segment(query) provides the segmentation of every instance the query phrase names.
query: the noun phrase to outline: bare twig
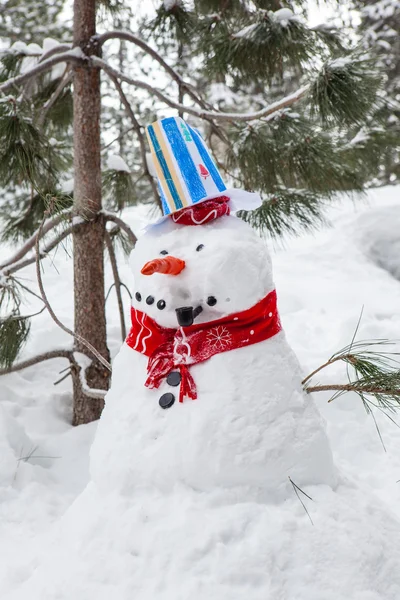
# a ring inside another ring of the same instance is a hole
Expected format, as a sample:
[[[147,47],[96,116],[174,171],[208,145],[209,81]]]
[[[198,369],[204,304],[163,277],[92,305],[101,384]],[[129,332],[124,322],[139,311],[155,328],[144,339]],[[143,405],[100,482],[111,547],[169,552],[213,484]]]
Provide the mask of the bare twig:
[[[20,85],[38,75],[47,71],[57,64],[64,62],[72,63],[80,65],[89,59],[83,55],[79,56],[73,51],[57,54],[46,60],[37,64],[36,66],[22,74],[9,79],[0,85],[0,92],[5,92],[11,89],[12,87]]]
[[[369,386],[363,385],[358,386],[357,381],[356,382],[345,384],[331,384],[311,386],[307,386],[304,390],[308,393],[318,392],[323,391],[353,392],[360,392],[364,394],[381,394],[388,395],[388,389],[384,387],[375,386],[373,385]],[[400,397],[400,389],[398,390],[390,390],[390,395],[395,395]],[[330,402],[335,398],[332,398],[328,401]]]
[[[50,251],[51,251],[61,242],[67,237],[71,234],[75,226],[71,225],[65,229],[56,237],[47,244],[44,249],[40,251],[39,258],[41,259],[46,257]],[[35,263],[36,259],[36,255],[21,261],[11,264],[3,270],[4,275],[10,275],[22,269],[31,264]]]
[[[323,364],[310,373],[309,375],[302,380],[303,387],[306,383],[308,381],[317,373],[326,367],[330,365],[339,360],[343,360],[345,358],[350,358],[351,356],[352,355],[347,355],[344,357],[343,355],[339,355],[334,358],[331,358]]]
[[[43,106],[40,113],[38,120],[38,128],[41,129],[45,121],[47,115],[49,111],[57,100],[60,95],[65,87],[73,80],[73,73],[69,69],[69,65],[67,65],[66,69],[58,85],[50,98],[46,102]]]
[[[117,297],[120,321],[121,333],[122,341],[124,341],[126,337],[126,328],[124,314],[124,310],[121,292],[121,285],[115,253],[110,234],[106,230],[105,235],[105,240],[108,251],[113,274],[115,284],[115,288]]]
[[[0,265],[0,270],[4,269],[6,266],[11,265],[15,263],[25,256],[30,250],[34,248],[38,231],[37,229],[34,233],[13,256]],[[62,212],[55,215],[50,219],[46,221],[42,229],[42,237],[55,227],[60,224],[60,222],[69,216],[70,211],[66,212]]]
[[[19,371],[42,362],[53,359],[60,358],[66,358],[70,361],[73,356],[72,350],[56,349],[58,350],[54,350],[42,353],[31,358],[20,362],[6,368],[0,369],[0,376],[3,375]]]
[[[120,134],[105,145],[102,148],[102,152],[103,152],[113,144],[119,140],[121,136],[124,136],[134,130],[134,127],[130,127],[121,132]]]
[[[142,164],[145,175],[151,186],[154,198],[160,209],[162,208],[160,199],[155,181],[148,168],[146,153],[146,147],[140,124],[137,119],[123,90],[121,85],[116,76],[110,73],[109,76],[113,82],[120,96],[121,101],[125,108],[128,115],[132,122],[133,128],[137,135],[139,141]]]
[[[293,104],[298,101],[306,95],[310,89],[309,85],[303,86],[293,93],[257,111],[250,113],[230,113],[209,111],[182,105],[172,100],[155,87],[145,82],[131,78],[113,68],[103,60],[95,56],[91,56],[90,59],[93,64],[102,69],[111,77],[111,75],[138,88],[144,89],[172,108],[188,113],[201,119],[208,120],[212,119],[218,121],[247,122],[263,118],[270,117],[279,111]]]
[[[103,210],[101,212],[104,216],[105,220],[114,222],[126,233],[129,239],[133,246],[137,243],[137,238],[129,226],[119,217],[113,213]]]
[[[128,41],[133,43],[139,47],[158,62],[178,85],[183,90],[200,106],[206,109],[208,105],[203,101],[193,89],[193,87],[187,82],[167,63],[165,61],[158,52],[144,41],[131,33],[126,31],[118,31],[114,30],[105,33],[101,35],[97,36],[96,40],[99,45],[103,45],[107,41],[111,39],[118,39]]]
[[[70,368],[68,368],[68,372],[59,379],[52,384],[55,386],[59,384],[73,374]]]
[[[63,324],[55,314],[49,302],[45,292],[41,275],[40,260],[41,259],[39,247],[40,239],[42,232],[42,228],[49,213],[50,209],[49,208],[46,212],[38,231],[35,247],[36,251],[36,273],[39,289],[43,300],[48,310],[50,315],[56,324],[64,331],[76,339],[90,351],[107,369],[111,371],[111,365],[90,343],[81,336],[77,334]]]

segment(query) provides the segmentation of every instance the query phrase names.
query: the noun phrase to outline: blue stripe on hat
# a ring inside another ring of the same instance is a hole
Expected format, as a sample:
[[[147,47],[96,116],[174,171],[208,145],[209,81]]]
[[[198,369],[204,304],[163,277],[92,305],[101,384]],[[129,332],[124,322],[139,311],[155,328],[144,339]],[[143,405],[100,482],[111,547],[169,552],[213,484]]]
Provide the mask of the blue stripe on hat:
[[[189,152],[186,144],[182,137],[181,133],[174,117],[170,117],[161,121],[162,126],[167,135],[168,140],[173,152],[176,161],[178,165],[191,197],[192,203],[196,203],[207,196],[207,192],[201,180],[197,169]]]
[[[160,196],[162,206],[163,214],[166,215],[170,214],[171,212],[171,210],[168,204],[161,185],[159,181],[158,183],[158,188]]]
[[[167,185],[174,200],[176,209],[184,208],[171,176],[169,169],[158,141],[152,125],[148,125],[148,130],[157,158],[162,169],[165,180]]]
[[[225,191],[227,188],[220,175],[217,168],[204,143],[202,138],[196,129],[193,128],[188,125],[197,148],[200,155],[204,163],[219,191]]]

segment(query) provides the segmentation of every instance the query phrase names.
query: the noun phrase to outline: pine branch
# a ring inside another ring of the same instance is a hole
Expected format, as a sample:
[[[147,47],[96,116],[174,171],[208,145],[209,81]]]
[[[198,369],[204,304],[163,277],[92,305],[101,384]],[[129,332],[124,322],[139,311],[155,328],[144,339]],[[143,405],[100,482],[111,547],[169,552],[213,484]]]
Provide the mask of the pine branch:
[[[389,414],[400,410],[400,363],[397,357],[400,356],[400,352],[389,352],[385,349],[395,343],[384,339],[378,340],[354,342],[358,327],[358,323],[352,342],[347,346],[335,354],[327,361],[315,370],[303,380],[304,389],[308,393],[323,391],[330,391],[335,392],[328,402],[330,402],[348,392],[355,392],[362,401],[367,413],[371,413],[373,407],[377,408],[390,418]],[[322,370],[340,360],[347,365],[347,371],[348,383],[340,384],[333,384],[311,385],[311,378]]]
[[[247,122],[267,117],[287,107],[292,105],[301,99],[309,92],[310,86],[308,85],[301,87],[295,92],[257,111],[249,113],[230,113],[199,110],[193,107],[182,105],[172,100],[155,87],[142,81],[133,79],[113,68],[100,58],[93,56],[89,58],[94,65],[101,68],[111,77],[111,75],[131,85],[147,91],[172,108],[183,111],[204,120],[212,119],[222,122],[226,121],[241,122]]]
[[[291,188],[277,188],[275,191],[265,195],[261,207],[251,212],[241,211],[237,215],[261,232],[267,232],[273,237],[285,234],[294,235],[301,231],[307,231],[314,230],[326,223],[324,218],[323,211],[325,204],[320,194],[307,190],[298,190]]]

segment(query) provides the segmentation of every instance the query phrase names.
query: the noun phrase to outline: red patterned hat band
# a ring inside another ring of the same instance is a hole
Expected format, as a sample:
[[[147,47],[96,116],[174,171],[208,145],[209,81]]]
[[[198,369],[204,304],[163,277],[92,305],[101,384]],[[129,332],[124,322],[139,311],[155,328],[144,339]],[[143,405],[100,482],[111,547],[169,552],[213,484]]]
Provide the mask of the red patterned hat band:
[[[170,217],[175,223],[192,226],[197,225],[203,225],[222,216],[230,214],[230,208],[228,204],[230,198],[227,196],[221,196],[216,198],[195,204],[181,210],[170,215]]]

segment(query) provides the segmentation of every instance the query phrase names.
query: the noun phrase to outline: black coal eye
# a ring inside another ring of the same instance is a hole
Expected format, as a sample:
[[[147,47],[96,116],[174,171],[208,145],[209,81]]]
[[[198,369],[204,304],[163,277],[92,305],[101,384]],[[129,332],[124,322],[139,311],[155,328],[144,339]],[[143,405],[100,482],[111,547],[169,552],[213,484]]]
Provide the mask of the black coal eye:
[[[197,252],[198,250],[198,252],[202,250],[204,248],[204,244],[199,244],[196,249]]]
[[[135,297],[138,302],[140,302],[142,298],[140,293],[138,292],[136,292]]]
[[[168,251],[167,250],[163,250],[159,253],[162,255],[168,255]]]
[[[213,306],[216,305],[217,301],[217,299],[213,296],[209,296],[207,299],[207,303],[209,306]]]
[[[164,300],[159,300],[157,303],[157,305],[158,309],[163,310],[165,308],[166,304]]]

